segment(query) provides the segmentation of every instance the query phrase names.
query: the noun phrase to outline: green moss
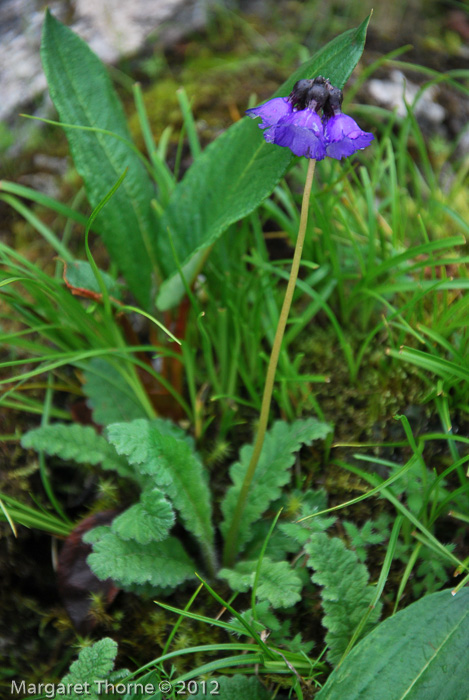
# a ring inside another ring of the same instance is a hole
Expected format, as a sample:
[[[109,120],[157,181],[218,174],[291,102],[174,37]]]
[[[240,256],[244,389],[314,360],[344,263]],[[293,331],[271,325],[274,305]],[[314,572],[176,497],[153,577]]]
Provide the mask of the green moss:
[[[144,91],[144,100],[152,131],[157,142],[166,127],[173,127],[172,142],[177,144],[182,124],[182,116],[177,97],[177,89],[183,85],[191,103],[193,113],[198,125],[199,137],[206,144],[215,138],[220,129],[227,128],[233,121],[242,116],[252,93],[257,93],[260,100],[275,91],[285,75],[283,71],[279,71],[271,60],[250,56],[239,58],[236,54],[221,56],[207,54],[195,56],[176,76],[164,74],[152,85]],[[137,114],[134,111],[129,120],[130,129],[139,147],[144,146]]]
[[[300,341],[298,351],[305,355],[302,373],[320,373],[329,376],[329,383],[314,386],[315,395],[326,419],[335,424],[335,432],[334,441],[339,442],[377,442],[389,439],[394,425],[393,416],[411,406],[421,404],[428,390],[427,385],[415,367],[400,365],[386,355],[388,338],[377,336],[375,343],[368,349],[362,364],[362,369],[356,382],[351,381],[350,374],[332,327],[322,328],[317,325],[312,335],[306,335]],[[346,336],[355,356],[363,339],[352,332]]]

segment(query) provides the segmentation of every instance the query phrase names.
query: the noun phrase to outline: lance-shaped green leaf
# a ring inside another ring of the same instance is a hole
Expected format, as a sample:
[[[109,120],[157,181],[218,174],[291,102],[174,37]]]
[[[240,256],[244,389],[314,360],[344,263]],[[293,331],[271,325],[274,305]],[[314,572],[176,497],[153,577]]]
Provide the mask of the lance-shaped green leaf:
[[[162,219],[161,232],[157,242],[162,269],[168,280],[163,283],[157,301],[159,307],[163,310],[177,303],[184,290],[184,286],[175,284],[174,276],[178,276],[178,260],[190,282],[198,266],[191,261],[194,255],[198,264],[203,262],[204,253],[230,225],[253,211],[273,190],[290,165],[292,154],[288,148],[276,147],[266,143],[258,126],[254,121],[247,117],[235,124],[206,148],[193,164],[182,181],[174,189],[167,209]],[[363,51],[369,17],[356,29],[349,30],[332,41],[305,63],[279,88],[276,95],[287,96],[297,80],[322,75],[330,79],[333,85],[343,87],[359,60]]]
[[[467,671],[467,657],[469,645],[469,588],[464,588],[453,597],[449,589],[425,597],[384,621],[359,643],[331,675],[325,685],[315,698],[319,700],[428,700],[448,700],[465,699],[469,697],[469,675]]]
[[[156,218],[150,204],[154,193],[152,183],[142,162],[129,143],[131,139],[123,110],[104,66],[83,40],[58,21],[47,10],[43,29],[41,56],[52,99],[63,123],[111,131],[119,137],[98,132],[67,128],[66,131],[75,165],[84,182],[91,207],[96,207],[111,189],[121,174],[128,168],[128,173],[121,186],[107,204],[96,220],[94,227],[101,236],[111,256],[123,273],[130,288],[143,306],[149,306],[152,269],[156,268],[152,239],[155,234]]]
[[[211,502],[210,493],[204,468],[193,446],[193,442],[177,427],[167,421],[157,419],[153,421],[139,419],[131,422],[114,424],[108,427],[107,432],[109,440],[115,447],[118,454],[126,455],[130,463],[138,466],[139,473],[150,476],[155,485],[168,495],[179,514],[185,526],[198,540],[211,574],[215,571],[214,531],[211,520]]]

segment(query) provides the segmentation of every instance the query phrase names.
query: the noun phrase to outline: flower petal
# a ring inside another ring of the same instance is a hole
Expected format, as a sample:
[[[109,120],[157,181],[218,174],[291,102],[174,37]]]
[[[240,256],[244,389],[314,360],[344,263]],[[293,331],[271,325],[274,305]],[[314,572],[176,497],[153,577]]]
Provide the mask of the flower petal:
[[[347,115],[340,113],[327,120],[324,127],[324,134],[327,156],[337,159],[350,156],[357,151],[362,149],[368,146],[374,138],[373,134],[362,131],[358,125],[352,118]]]
[[[264,135],[267,142],[289,148],[296,155],[321,160],[326,156],[323,134],[323,126],[319,115],[311,109],[306,109],[295,112],[288,116],[281,119],[277,125],[268,130]]]
[[[263,119],[258,126],[263,129],[274,126],[282,119],[292,114],[293,108],[287,97],[278,97],[272,99],[258,107],[246,110],[246,113],[252,118],[260,117]]]
[[[356,141],[352,140],[345,136],[341,141],[334,142],[326,145],[326,152],[327,156],[339,160],[343,158],[351,155],[362,148],[356,145]]]
[[[308,158],[313,158],[317,160],[321,160],[325,157],[326,153],[323,141],[312,131],[302,127],[298,127],[294,125],[275,128],[274,138],[272,142],[280,146],[287,147],[297,156],[304,156]]]

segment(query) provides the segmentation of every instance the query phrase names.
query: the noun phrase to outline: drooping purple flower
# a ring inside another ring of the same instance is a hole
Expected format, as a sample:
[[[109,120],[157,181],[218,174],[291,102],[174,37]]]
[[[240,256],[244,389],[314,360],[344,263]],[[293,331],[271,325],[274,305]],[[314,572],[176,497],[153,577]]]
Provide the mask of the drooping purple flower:
[[[329,98],[324,110],[325,123],[324,124],[324,136],[326,147],[326,155],[336,159],[341,159],[347,157],[360,150],[368,146],[374,138],[373,134],[363,131],[352,118],[347,115],[342,113],[341,109],[342,97],[342,91],[337,88],[331,87]]]
[[[361,130],[353,119],[341,112],[342,90],[331,85],[328,79],[319,76],[313,80],[305,79],[297,82],[288,97],[275,98],[258,107],[246,111],[251,118],[261,117],[260,128],[265,130],[263,134],[266,142],[289,148],[296,155],[321,160],[327,156],[337,159],[349,156],[369,145],[374,138],[372,134]],[[323,109],[323,119],[317,113]]]
[[[374,137],[371,133],[362,131],[355,121],[346,114],[341,113],[334,116],[327,121],[324,128],[324,135],[326,143],[326,155],[336,159],[341,159],[349,156],[357,151],[369,146]]]
[[[247,111],[250,117],[255,117],[259,116],[263,119],[259,126],[264,129],[264,137],[267,142],[289,148],[296,155],[321,160],[326,156],[323,132],[323,124],[317,111],[323,107],[328,98],[328,83],[324,78],[320,77],[313,80],[306,79],[298,81],[287,98],[275,98],[261,106]]]
[[[323,125],[320,117],[312,108],[308,107],[306,109],[295,112],[288,116],[281,119],[277,125],[270,128],[263,134],[266,142],[289,148],[295,155],[318,160],[322,160],[326,154],[323,131]]]
[[[263,129],[276,125],[279,121],[279,120],[292,114],[293,106],[288,97],[278,97],[272,99],[258,107],[246,110],[246,113],[252,118],[261,117],[262,119],[258,126]]]

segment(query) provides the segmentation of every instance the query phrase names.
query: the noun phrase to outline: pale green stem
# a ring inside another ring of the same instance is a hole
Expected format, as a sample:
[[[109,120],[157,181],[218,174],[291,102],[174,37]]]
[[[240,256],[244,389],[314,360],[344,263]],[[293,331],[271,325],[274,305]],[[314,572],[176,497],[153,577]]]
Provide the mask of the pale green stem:
[[[316,161],[312,159],[309,163],[302,203],[299,228],[290,275],[277,327],[267,371],[265,384],[257,432],[252,455],[241,489],[239,497],[230,527],[226,537],[224,557],[224,566],[232,566],[237,552],[237,542],[240,525],[250,488],[262,449],[268,422],[275,377],[282,342],[297,280],[307,225],[310,196]]]

